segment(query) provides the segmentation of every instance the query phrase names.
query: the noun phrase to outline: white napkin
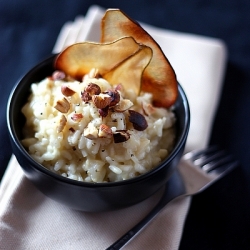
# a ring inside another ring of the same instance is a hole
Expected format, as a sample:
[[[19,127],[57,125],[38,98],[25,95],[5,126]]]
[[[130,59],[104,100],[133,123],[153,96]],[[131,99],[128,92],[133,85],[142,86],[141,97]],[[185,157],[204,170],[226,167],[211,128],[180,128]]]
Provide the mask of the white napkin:
[[[0,190],[0,235],[1,249],[9,250],[16,249],[48,249],[52,250],[57,249],[65,250],[76,249],[105,249],[127,231],[150,211],[160,197],[161,191],[137,205],[117,211],[98,213],[86,213],[72,210],[46,197],[36,189],[24,175],[13,155],[1,183]],[[151,34],[160,45],[176,71],[177,77],[187,94],[191,110],[191,127],[185,151],[207,146],[210,131],[220,94],[226,59],[226,49],[222,41],[215,39],[165,30],[142,24],[145,29]],[[190,197],[172,201],[150,224],[143,232],[127,245],[124,249],[178,249],[186,216],[190,203]],[[66,23],[62,29],[53,51],[57,52],[66,44],[61,42],[67,37],[66,45],[72,44],[77,36],[77,41],[89,40],[98,41],[100,32],[100,20],[104,10],[97,6],[92,6],[85,17],[78,17],[72,22]]]

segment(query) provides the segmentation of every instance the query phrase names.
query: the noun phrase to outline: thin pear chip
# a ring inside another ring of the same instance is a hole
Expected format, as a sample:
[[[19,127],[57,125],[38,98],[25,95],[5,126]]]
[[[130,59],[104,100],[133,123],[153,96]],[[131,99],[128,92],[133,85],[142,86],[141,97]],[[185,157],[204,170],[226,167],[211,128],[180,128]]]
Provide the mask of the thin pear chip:
[[[81,80],[84,75],[90,72],[91,69],[96,68],[98,69],[98,73],[102,76],[113,69],[119,65],[128,58],[135,54],[140,48],[140,45],[131,37],[123,37],[114,41],[106,43],[99,43],[89,42],[77,43],[72,45],[68,47],[58,55],[55,61],[55,68],[63,71],[76,79]]]
[[[176,76],[174,71],[168,60],[165,56],[159,45],[156,42],[139,24],[131,19],[119,9],[110,9],[106,11],[106,12],[102,20],[102,27],[101,42],[105,43],[113,41],[120,37],[129,36],[133,37],[136,41],[136,42],[144,44],[152,48],[153,50],[153,55],[152,59],[143,74],[141,90],[147,92],[151,92],[153,95],[153,101],[155,106],[164,107],[169,107],[177,100],[178,90]]]
[[[124,88],[127,89],[132,89],[138,96],[140,92],[142,76],[143,72],[147,66],[149,64],[153,54],[152,49],[144,45],[140,45],[140,48],[135,54],[128,58],[119,65],[112,70],[103,76],[109,82],[114,85],[121,83]]]

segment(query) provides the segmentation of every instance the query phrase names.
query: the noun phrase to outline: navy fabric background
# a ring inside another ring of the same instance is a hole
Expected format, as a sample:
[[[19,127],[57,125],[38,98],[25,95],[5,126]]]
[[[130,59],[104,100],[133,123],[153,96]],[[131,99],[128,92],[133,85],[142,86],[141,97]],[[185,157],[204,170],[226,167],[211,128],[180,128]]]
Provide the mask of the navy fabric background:
[[[61,27],[66,21],[73,20],[78,15],[85,15],[90,5],[97,4],[105,8],[120,8],[134,19],[160,27],[172,30],[197,34],[223,39],[227,46],[229,55],[220,103],[214,124],[211,139],[211,144],[217,144],[231,152],[240,160],[241,164],[239,168],[207,190],[193,198],[189,213],[186,222],[180,248],[181,250],[194,249],[250,249],[250,135],[249,131],[250,117],[250,1],[244,0],[176,0],[160,1],[138,0],[118,2],[109,0],[103,1],[77,0],[45,0],[41,1],[27,0],[0,0],[0,86],[1,90],[0,105],[0,179],[8,163],[11,153],[6,123],[6,105],[9,93],[18,79],[34,65],[50,55]]]

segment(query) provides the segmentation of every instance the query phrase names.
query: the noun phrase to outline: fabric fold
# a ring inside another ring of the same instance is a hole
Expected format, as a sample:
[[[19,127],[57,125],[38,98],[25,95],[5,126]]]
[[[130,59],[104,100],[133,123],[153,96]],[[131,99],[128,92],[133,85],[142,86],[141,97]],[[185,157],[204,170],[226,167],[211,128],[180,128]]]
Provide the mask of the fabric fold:
[[[84,249],[104,249],[114,242],[131,228],[145,216],[153,207],[161,197],[162,189],[153,196],[139,204],[121,210],[98,213],[87,213],[73,210],[62,205],[48,198],[38,191],[28,179],[24,175],[14,156],[13,155],[1,186],[0,234],[1,244],[6,250],[17,249],[81,249],[84,245]],[[164,249],[178,249],[182,230],[185,219],[189,206],[190,199],[183,199],[175,200],[154,219],[145,230],[126,246],[124,249],[142,249],[146,245],[151,244],[152,248],[170,246]],[[61,239],[64,239],[62,244]]]

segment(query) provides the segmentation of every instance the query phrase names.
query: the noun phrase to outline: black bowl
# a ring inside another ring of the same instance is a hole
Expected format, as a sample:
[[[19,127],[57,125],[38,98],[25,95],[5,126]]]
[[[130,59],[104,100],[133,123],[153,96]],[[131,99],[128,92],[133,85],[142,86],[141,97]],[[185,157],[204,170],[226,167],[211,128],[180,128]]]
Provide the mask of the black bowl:
[[[183,90],[178,84],[179,97],[175,105],[175,111],[177,118],[177,140],[173,151],[161,164],[149,172],[137,177],[128,180],[110,183],[87,183],[73,180],[63,177],[52,172],[33,160],[21,143],[22,136],[22,128],[25,122],[25,119],[21,112],[21,107],[25,104],[30,93],[30,87],[32,83],[40,81],[54,72],[53,64],[55,56],[51,56],[30,70],[16,85],[12,91],[9,98],[7,110],[7,120],[9,133],[13,152],[28,179],[32,181],[39,190],[49,197],[74,209],[85,211],[102,211],[123,208],[137,203],[149,197],[162,187],[168,181],[180,159],[184,150],[185,145],[189,129],[190,119],[189,107],[187,99]]]

